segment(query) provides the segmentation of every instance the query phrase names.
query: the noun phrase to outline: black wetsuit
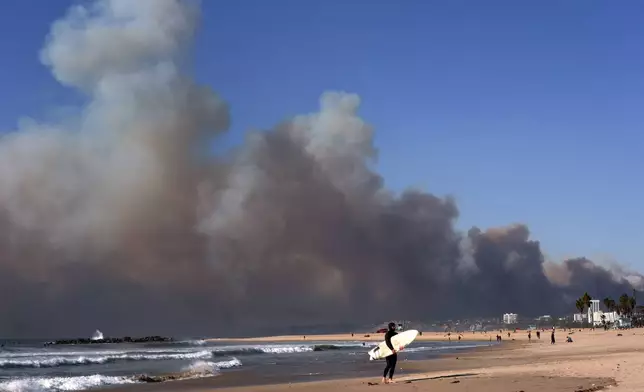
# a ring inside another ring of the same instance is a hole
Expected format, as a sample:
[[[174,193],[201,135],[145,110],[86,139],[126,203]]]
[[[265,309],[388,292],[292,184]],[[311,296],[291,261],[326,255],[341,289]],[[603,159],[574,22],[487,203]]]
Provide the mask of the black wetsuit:
[[[386,366],[384,370],[383,377],[387,379],[387,374],[390,379],[392,378],[394,373],[397,360],[397,353],[392,354],[386,357]],[[387,346],[390,350],[394,351],[394,348],[391,342],[391,338],[398,333],[393,330],[388,330],[385,335],[385,342]]]

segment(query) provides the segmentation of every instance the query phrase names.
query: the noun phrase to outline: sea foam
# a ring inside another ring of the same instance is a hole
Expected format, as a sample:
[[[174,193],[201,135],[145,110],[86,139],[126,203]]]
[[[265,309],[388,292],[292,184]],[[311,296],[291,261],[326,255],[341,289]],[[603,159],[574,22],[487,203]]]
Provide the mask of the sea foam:
[[[33,377],[10,380],[0,382],[0,391],[13,392],[30,392],[53,391],[73,391],[82,390],[104,386],[124,384],[132,384],[136,382],[129,377],[118,377],[95,374],[95,375],[68,377]]]
[[[32,355],[31,357],[9,358],[0,358],[0,368],[46,368],[64,366],[72,366],[102,364],[111,363],[119,361],[139,361],[162,360],[177,360],[200,359],[207,359],[213,357],[213,352],[206,350],[195,352],[177,352],[155,353],[119,353],[99,355],[93,355],[89,352],[87,355],[73,356],[42,356]]]
[[[142,376],[110,376],[95,374],[94,375],[65,377],[30,377],[8,380],[0,382],[0,391],[5,392],[44,392],[75,391],[84,390],[113,385],[141,383]],[[184,368],[179,374],[172,378],[167,378],[175,380],[195,378],[210,377],[218,375],[221,369],[225,369],[242,366],[242,362],[235,358],[229,360],[217,362],[203,361],[197,361]],[[155,380],[161,379],[156,377]]]
[[[358,344],[346,344],[292,345],[276,344],[272,345],[242,346],[207,346],[198,351],[194,348],[160,349],[150,349],[135,351],[109,351],[105,350],[93,351],[63,351],[28,353],[6,353],[0,354],[0,369],[39,368],[51,368],[65,366],[76,366],[97,365],[125,361],[197,360],[207,360],[216,357],[226,357],[265,354],[271,354],[275,355],[303,353],[317,351],[338,350],[360,348],[365,348]]]

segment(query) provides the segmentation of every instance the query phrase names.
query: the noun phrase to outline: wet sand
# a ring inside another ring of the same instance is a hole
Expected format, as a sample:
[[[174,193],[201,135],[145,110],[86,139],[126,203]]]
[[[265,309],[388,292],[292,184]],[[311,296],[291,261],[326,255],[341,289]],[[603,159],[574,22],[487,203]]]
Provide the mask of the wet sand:
[[[245,388],[244,387],[224,389],[225,391],[248,392],[252,391],[263,392],[291,391],[296,392],[318,392],[335,391],[340,389],[351,392],[370,391],[374,388],[385,388],[389,391],[424,391],[441,392],[445,391],[454,392],[517,392],[521,391],[560,392],[587,392],[599,390],[606,386],[611,385],[612,381],[599,378],[584,379],[569,377],[553,377],[534,375],[523,375],[511,378],[497,376],[457,375],[453,377],[420,378],[397,382],[393,384],[383,385],[373,382],[353,380],[341,380],[300,384],[287,384]]]
[[[572,334],[575,343],[565,343],[566,332],[556,331],[557,343],[551,346],[549,332],[542,333],[542,339],[528,343],[526,333],[517,333],[514,341],[506,339],[503,345],[450,354],[438,359],[419,361],[405,361],[402,353],[395,378],[396,384],[384,386],[380,384],[380,373],[385,364],[379,362],[373,369],[374,375],[359,374],[357,378],[307,382],[285,379],[271,381],[250,379],[243,371],[226,373],[218,377],[150,385],[119,387],[129,392],[148,390],[189,390],[193,391],[218,390],[229,392],[277,391],[314,392],[342,390],[350,392],[370,391],[374,388],[386,388],[393,391],[435,391],[519,392],[594,391],[609,387],[611,391],[626,392],[644,391],[644,329],[636,329],[624,331],[577,331]]]

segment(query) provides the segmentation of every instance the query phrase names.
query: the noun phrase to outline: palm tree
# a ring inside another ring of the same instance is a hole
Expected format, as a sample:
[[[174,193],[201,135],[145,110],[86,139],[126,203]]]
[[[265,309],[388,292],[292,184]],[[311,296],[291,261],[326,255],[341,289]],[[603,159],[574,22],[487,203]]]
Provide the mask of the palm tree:
[[[605,297],[602,302],[607,310],[608,311],[610,311],[611,299],[609,297]]]
[[[607,309],[607,311],[611,312],[615,310],[615,302],[612,298],[608,297],[606,297],[605,299],[604,297],[603,303]]]
[[[592,298],[586,291],[581,298],[585,308],[590,308]]]
[[[577,309],[578,309],[581,314],[583,314],[584,308],[585,306],[583,301],[582,298],[578,298],[580,299],[577,299],[575,305]]]
[[[624,293],[619,298],[619,308],[620,314],[622,314],[626,315],[630,314],[631,304],[631,297]]]

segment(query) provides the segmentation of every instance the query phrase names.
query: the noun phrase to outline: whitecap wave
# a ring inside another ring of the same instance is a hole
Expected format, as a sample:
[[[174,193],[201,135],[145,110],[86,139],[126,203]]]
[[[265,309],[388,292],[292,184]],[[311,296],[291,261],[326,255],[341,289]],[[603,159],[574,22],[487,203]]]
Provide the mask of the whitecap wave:
[[[0,382],[0,391],[5,392],[50,392],[86,390],[101,387],[125,384],[131,384],[142,383],[147,376],[143,375],[135,376],[110,376],[95,374],[94,375],[62,377],[30,377],[8,380]],[[242,366],[242,362],[236,358],[229,359],[231,360],[217,362],[203,361],[197,361],[184,368],[181,373],[172,375],[151,377],[155,382],[195,378],[210,377],[218,375],[221,369],[225,369]]]
[[[233,346],[213,347],[213,354],[216,356],[240,355],[257,354],[284,354],[303,353],[315,351],[342,350],[347,349],[366,348],[360,344],[352,343],[334,343],[332,344],[300,345],[270,345],[248,346]]]
[[[172,360],[206,360],[217,357],[233,357],[249,355],[270,354],[275,355],[304,353],[316,351],[341,350],[361,348],[366,348],[360,344],[352,343],[334,343],[330,344],[292,345],[283,344],[249,345],[212,346],[204,347],[200,350],[194,347],[150,349],[133,351],[117,350],[102,350],[92,351],[88,350],[18,352],[0,354],[0,369],[31,368],[50,368],[64,366],[76,366],[105,364],[121,361],[149,361]]]
[[[260,346],[252,349],[262,353],[269,354],[280,354],[295,353],[310,352],[314,350],[314,347],[310,346]]]
[[[191,347],[184,348],[163,348],[155,349],[147,348],[140,350],[86,350],[66,351],[62,350],[48,351],[36,350],[32,351],[0,353],[0,361],[7,358],[32,357],[48,357],[57,356],[61,357],[68,356],[112,356],[134,354],[140,355],[151,354],[164,354],[187,353],[194,353],[197,348]]]
[[[97,329],[94,333],[91,338],[91,340],[95,341],[96,340],[103,340],[104,338],[104,336],[102,332],[101,331]]]
[[[43,377],[41,378],[33,377],[17,379],[0,382],[0,391],[13,392],[30,392],[53,391],[76,391],[105,386],[137,383],[129,377],[118,377],[95,374],[94,375],[69,377]]]
[[[36,356],[16,358],[0,358],[0,368],[44,368],[64,366],[73,366],[112,363],[118,361],[175,360],[198,359],[207,359],[213,356],[211,351],[204,350],[196,352],[136,353],[112,353],[104,355],[61,356]]]
[[[232,358],[231,360],[214,363],[220,369],[225,369],[242,366],[242,362],[236,358]]]
[[[225,369],[242,366],[242,362],[235,358],[230,359],[232,360],[218,362],[204,361],[197,361],[192,363],[188,366],[183,369],[184,372],[196,375],[217,375],[220,369]]]
[[[107,355],[120,355],[127,354],[129,351],[123,351],[106,350],[102,351],[53,351],[49,352],[45,351],[38,351],[18,352],[4,353],[0,354],[0,363],[3,359],[10,358],[33,357],[43,357],[66,356],[85,356],[90,355],[94,356]]]

